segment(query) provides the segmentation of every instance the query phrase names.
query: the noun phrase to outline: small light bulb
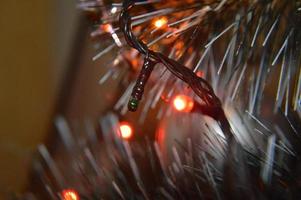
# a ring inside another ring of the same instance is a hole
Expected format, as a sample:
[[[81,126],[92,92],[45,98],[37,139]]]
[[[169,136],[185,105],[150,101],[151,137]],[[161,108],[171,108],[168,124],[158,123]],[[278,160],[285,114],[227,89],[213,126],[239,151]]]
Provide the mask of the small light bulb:
[[[112,7],[111,12],[113,14],[115,14],[117,11],[117,7]]]
[[[155,24],[156,28],[160,28],[167,24],[167,18],[163,17],[164,18],[161,18],[155,21],[154,26]]]
[[[101,27],[101,29],[105,32],[111,33],[113,30],[112,25],[108,24],[102,24]]]
[[[201,78],[204,77],[204,72],[202,71],[198,71],[196,74],[197,76]]]
[[[173,105],[176,110],[182,112],[190,112],[192,109],[194,105],[194,104],[193,100],[189,97],[184,95],[178,95],[174,98],[173,103]]]
[[[120,137],[127,140],[128,139],[130,139],[133,135],[133,130],[130,124],[126,122],[121,122],[119,125],[120,133]]]
[[[78,193],[74,190],[72,189],[66,189],[61,192],[61,193],[63,200],[80,200]]]

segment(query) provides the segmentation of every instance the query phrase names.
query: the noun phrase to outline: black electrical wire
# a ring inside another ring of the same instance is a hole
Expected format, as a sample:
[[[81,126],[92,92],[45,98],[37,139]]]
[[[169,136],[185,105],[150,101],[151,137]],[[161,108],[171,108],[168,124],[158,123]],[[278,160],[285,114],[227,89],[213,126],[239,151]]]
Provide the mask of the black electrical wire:
[[[119,22],[120,24],[120,28],[123,32],[125,39],[129,45],[139,51],[140,53],[145,55],[144,63],[132,92],[128,107],[130,111],[136,111],[138,107],[139,102],[142,97],[145,85],[155,65],[159,63],[163,64],[171,73],[183,81],[187,83],[196,94],[196,95],[202,99],[210,111],[211,108],[214,112],[205,112],[204,114],[211,113],[210,117],[214,118],[220,125],[224,133],[228,138],[233,136],[229,123],[222,108],[221,102],[215,94],[213,89],[209,83],[204,79],[198,76],[189,69],[183,65],[174,60],[169,58],[161,53],[152,51],[141,41],[134,35],[132,30],[131,23],[131,17],[129,13],[133,7],[135,3],[133,0],[124,0],[123,4],[123,8],[120,14]]]

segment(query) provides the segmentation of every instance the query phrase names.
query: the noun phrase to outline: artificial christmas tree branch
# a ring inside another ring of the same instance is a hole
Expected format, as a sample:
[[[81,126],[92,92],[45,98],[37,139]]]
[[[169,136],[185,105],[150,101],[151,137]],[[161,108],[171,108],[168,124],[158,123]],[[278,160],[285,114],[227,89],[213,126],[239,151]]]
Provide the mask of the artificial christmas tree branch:
[[[131,98],[129,102],[128,107],[130,111],[136,111],[140,100],[141,100],[145,85],[155,65],[160,63],[164,66],[174,75],[178,78],[187,83],[195,93],[195,94],[203,100],[206,106],[206,114],[215,119],[220,125],[226,137],[229,138],[233,136],[229,123],[222,108],[222,105],[220,100],[215,94],[213,89],[209,83],[204,79],[197,76],[194,72],[183,65],[172,59],[158,52],[153,51],[149,49],[146,45],[135,36],[132,30],[131,18],[130,11],[134,4],[134,0],[125,0],[123,3],[123,8],[121,12],[119,20],[120,24],[120,29],[122,30],[126,40],[129,45],[137,50],[141,53],[145,55],[144,64],[132,92]],[[212,110],[209,113],[208,110]]]

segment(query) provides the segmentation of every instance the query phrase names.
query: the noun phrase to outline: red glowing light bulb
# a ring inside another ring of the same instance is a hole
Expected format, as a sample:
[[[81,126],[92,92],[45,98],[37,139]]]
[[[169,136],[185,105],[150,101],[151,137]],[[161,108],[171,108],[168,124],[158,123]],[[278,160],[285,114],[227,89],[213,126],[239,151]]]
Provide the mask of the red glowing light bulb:
[[[173,105],[176,110],[182,112],[190,112],[192,109],[194,105],[194,101],[189,97],[184,95],[178,95],[174,98],[173,103]]]
[[[78,191],[76,191],[72,189],[66,189],[61,192],[62,198],[64,200],[80,200],[80,198],[77,192]]]
[[[121,138],[126,139],[126,140],[131,138],[133,135],[133,129],[129,123],[125,122],[121,122],[119,125],[120,135]]]
[[[203,71],[199,71],[195,74],[199,77],[204,77],[204,72]]]

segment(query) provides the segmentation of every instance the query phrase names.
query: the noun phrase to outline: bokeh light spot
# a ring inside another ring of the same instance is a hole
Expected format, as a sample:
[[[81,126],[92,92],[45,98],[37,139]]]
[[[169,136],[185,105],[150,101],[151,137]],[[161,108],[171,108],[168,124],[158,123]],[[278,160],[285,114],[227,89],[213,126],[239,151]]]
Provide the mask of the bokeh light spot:
[[[173,105],[176,110],[182,112],[190,112],[192,109],[194,105],[194,104],[193,100],[189,97],[185,95],[178,95],[174,98],[173,103]]]
[[[121,122],[119,125],[120,132],[120,136],[124,139],[130,139],[133,135],[133,129],[129,123],[125,122]]]
[[[78,193],[74,190],[72,189],[68,189],[64,190],[61,192],[63,200],[80,200]]]
[[[165,17],[161,17],[163,18],[157,19],[154,23],[154,24],[156,28],[160,28],[167,24],[167,18]]]

